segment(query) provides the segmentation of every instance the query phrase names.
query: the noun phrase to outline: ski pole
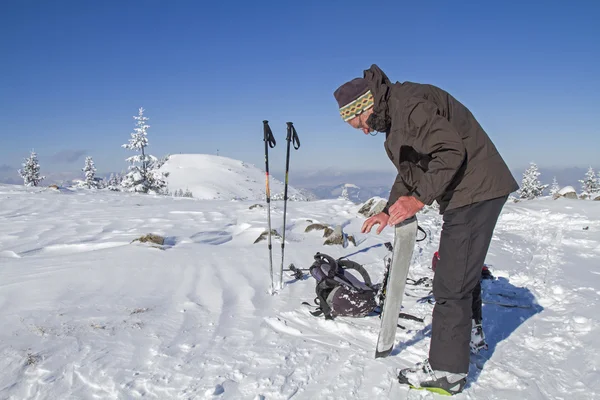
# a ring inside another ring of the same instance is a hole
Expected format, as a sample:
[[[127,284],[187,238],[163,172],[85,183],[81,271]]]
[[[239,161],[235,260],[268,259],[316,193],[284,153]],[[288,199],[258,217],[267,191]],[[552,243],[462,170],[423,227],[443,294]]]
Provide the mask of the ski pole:
[[[269,259],[270,265],[271,283],[271,287],[272,293],[274,290],[274,283],[273,270],[272,253],[271,232],[270,197],[269,176],[268,147],[275,148],[276,142],[270,127],[267,120],[263,120],[264,135],[263,139],[265,143],[265,169],[266,173],[265,177],[266,181],[266,199],[268,210],[268,239]]]
[[[300,142],[295,128],[292,122],[287,122],[287,138],[286,136],[287,143],[286,166],[285,174],[284,197],[283,229],[282,235],[281,252],[281,257],[280,280],[279,287],[283,289],[283,279],[284,257],[285,236],[286,230],[286,217],[288,184],[289,165],[290,155],[290,142],[293,142],[294,148],[298,150],[300,146]]]

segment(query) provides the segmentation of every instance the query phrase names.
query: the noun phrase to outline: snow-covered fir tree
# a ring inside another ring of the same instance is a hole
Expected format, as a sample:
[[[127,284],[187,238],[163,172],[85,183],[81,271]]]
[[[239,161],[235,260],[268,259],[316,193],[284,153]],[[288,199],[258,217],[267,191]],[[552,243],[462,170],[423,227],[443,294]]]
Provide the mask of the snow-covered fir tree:
[[[170,154],[169,154],[165,156],[159,159],[158,159],[150,164],[150,169],[160,169],[170,158]]]
[[[560,190],[560,186],[558,184],[556,177],[553,177],[553,181],[549,191],[549,193],[552,197],[553,196]]]
[[[186,197],[193,198],[193,195],[191,191],[190,191],[187,187],[185,192],[181,189],[176,190],[173,195],[175,197]]]
[[[45,177],[40,175],[40,167],[37,156],[36,152],[32,151],[29,156],[22,165],[24,169],[19,169],[18,172],[21,177],[24,181],[24,186],[38,186]]]
[[[144,109],[140,107],[138,115],[133,117],[137,122],[134,130],[128,143],[121,146],[140,153],[126,159],[130,163],[129,172],[122,180],[121,186],[127,191],[162,194],[166,193],[167,187],[165,179],[165,174],[155,168],[158,159],[152,155],[146,153],[146,149],[148,145],[147,131],[150,126],[145,123],[150,119],[144,116]]]
[[[540,173],[536,164],[532,162],[529,168],[524,172],[520,190],[519,191],[520,198],[525,199],[533,199],[542,196],[544,191],[548,185],[546,184],[542,184],[539,180]]]
[[[85,160],[85,166],[81,169],[84,173],[85,179],[84,184],[89,188],[98,188],[98,184],[95,179],[96,169],[92,157],[88,156]]]
[[[586,174],[585,175],[585,179],[579,181],[581,184],[583,195],[591,195],[600,192],[600,184],[599,177],[596,176],[594,169],[590,166]]]
[[[341,195],[340,193],[339,199],[348,200],[348,201],[350,200],[348,192],[348,187],[345,185],[342,190]]]
[[[108,190],[115,191],[120,191],[121,189],[121,184],[122,178],[121,174],[116,173],[118,174],[111,173],[109,177],[108,181],[105,186]]]

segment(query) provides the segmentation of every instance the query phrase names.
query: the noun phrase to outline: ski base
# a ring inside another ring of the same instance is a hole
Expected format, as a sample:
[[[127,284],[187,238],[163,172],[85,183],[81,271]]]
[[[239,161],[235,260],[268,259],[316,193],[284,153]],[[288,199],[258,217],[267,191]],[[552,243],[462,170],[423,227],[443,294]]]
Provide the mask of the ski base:
[[[393,349],[393,345],[392,347],[384,351],[380,351],[376,350],[375,357],[376,358],[384,358],[390,355]]]
[[[393,249],[392,262],[388,272],[387,283],[385,288],[385,298],[381,312],[381,325],[376,347],[375,358],[381,358],[389,356],[393,349],[395,342],[395,337],[398,326],[398,319],[400,312],[406,283],[415,243],[417,230],[417,221],[416,216],[395,225],[395,236]]]

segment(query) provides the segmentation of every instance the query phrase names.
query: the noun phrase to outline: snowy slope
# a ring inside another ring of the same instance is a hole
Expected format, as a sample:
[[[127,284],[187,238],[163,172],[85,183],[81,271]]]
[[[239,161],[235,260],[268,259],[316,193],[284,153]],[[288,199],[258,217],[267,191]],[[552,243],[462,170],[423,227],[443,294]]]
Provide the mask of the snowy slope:
[[[169,191],[173,193],[177,190],[190,190],[195,198],[201,199],[220,200],[265,200],[265,171],[254,166],[235,159],[220,156],[204,154],[177,154],[170,156],[169,160],[161,167],[161,171],[170,173],[167,179]],[[283,198],[284,186],[282,182],[270,177],[270,190],[273,198]],[[288,185],[288,197],[297,200],[306,200],[305,196],[292,187]]]
[[[425,323],[399,320],[407,329],[398,331],[396,348],[388,359],[373,359],[379,318],[325,320],[311,316],[301,302],[314,299],[314,280],[286,280],[285,289],[271,296],[267,242],[252,243],[266,227],[266,208],[249,208],[255,201],[216,201],[80,190],[63,192],[0,185],[0,399],[381,399],[434,398],[438,396],[408,390],[394,381],[395,370],[427,357],[432,305],[418,301],[429,289],[407,285],[406,312],[425,317]],[[484,326],[491,348],[483,357],[473,358],[468,389],[456,399],[600,399],[600,328],[597,309],[600,297],[600,202],[563,199],[545,199],[507,204],[499,222],[487,261],[499,280],[485,287]],[[376,282],[381,278],[385,249],[381,243],[393,240],[390,228],[380,235],[359,233],[363,220],[355,204],[341,200],[288,203],[286,263],[308,268],[318,250],[336,257],[351,254],[350,258],[364,264]],[[431,276],[430,261],[441,230],[440,216],[430,212],[419,216],[420,223],[431,236],[417,244],[410,277]],[[309,221],[343,225],[345,232],[356,235],[358,247],[323,246],[320,232],[303,233]],[[166,244],[162,250],[131,240],[150,232],[166,236]],[[272,206],[273,227],[281,231],[283,203]],[[520,307],[508,308],[493,304],[495,290]],[[279,241],[274,242],[275,269],[280,263]]]

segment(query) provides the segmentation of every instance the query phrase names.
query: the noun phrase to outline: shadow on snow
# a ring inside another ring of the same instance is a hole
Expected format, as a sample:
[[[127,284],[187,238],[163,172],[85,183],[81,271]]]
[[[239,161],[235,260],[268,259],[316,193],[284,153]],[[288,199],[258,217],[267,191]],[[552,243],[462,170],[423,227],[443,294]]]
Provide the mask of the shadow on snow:
[[[517,287],[511,284],[506,278],[499,278],[482,280],[483,320],[483,327],[489,349],[480,351],[479,355],[471,355],[471,365],[466,389],[477,380],[487,361],[492,358],[498,344],[505,340],[530,318],[543,311],[543,307],[539,305],[533,293],[527,287]],[[394,349],[391,355],[397,355],[424,339],[431,336],[431,324],[419,330],[410,340],[399,343]]]

